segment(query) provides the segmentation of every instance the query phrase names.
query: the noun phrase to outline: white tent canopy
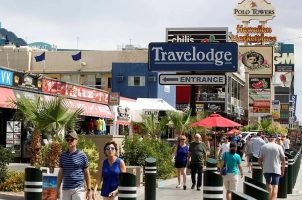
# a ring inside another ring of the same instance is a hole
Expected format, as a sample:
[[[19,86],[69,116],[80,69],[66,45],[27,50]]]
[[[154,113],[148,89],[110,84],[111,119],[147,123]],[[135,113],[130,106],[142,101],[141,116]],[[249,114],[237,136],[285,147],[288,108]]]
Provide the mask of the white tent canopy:
[[[132,117],[132,121],[137,122],[142,122],[141,114],[149,115],[154,114],[154,115],[158,115],[159,111],[176,111],[176,109],[170,105],[165,101],[163,99],[153,98],[138,98],[135,105],[134,103],[130,110]]]

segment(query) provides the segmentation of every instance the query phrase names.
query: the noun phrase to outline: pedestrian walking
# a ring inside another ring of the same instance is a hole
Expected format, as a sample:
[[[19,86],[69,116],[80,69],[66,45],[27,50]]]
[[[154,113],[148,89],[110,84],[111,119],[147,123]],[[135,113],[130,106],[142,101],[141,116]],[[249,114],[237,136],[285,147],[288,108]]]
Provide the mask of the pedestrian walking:
[[[178,184],[176,187],[176,188],[180,188],[181,186],[181,175],[183,178],[183,189],[186,190],[186,169],[188,161],[188,153],[189,147],[186,143],[186,137],[185,135],[181,135],[178,140],[178,143],[176,148],[175,149],[174,156],[176,172],[177,172]]]
[[[121,172],[126,172],[126,168],[125,164],[123,160],[117,156],[118,148],[117,143],[114,141],[110,141],[105,144],[104,149],[104,153],[106,157],[106,159],[104,160],[100,160],[99,162],[96,186],[95,185],[94,192],[94,196],[93,194],[94,199],[96,199],[97,191],[98,187],[102,181],[102,186],[100,195],[103,197],[103,200],[115,200],[118,194],[118,190],[119,176]]]
[[[283,142],[285,149],[286,150],[290,149],[290,141],[288,136],[283,136],[285,135],[282,136]]]
[[[244,159],[242,159],[244,152],[244,148],[245,142],[242,138],[242,135],[239,134],[238,136],[237,145],[237,153],[240,157],[242,161]]]
[[[60,200],[60,189],[63,180],[62,200],[83,200],[85,199],[91,200],[92,198],[91,183],[89,170],[88,166],[89,166],[88,160],[86,154],[78,149],[77,150],[78,137],[76,131],[70,131],[65,137],[67,144],[68,150],[63,152],[60,157],[59,166],[57,190],[57,196]],[[86,198],[85,197],[84,179],[85,179],[87,188]]]
[[[261,137],[262,133],[260,132],[258,132],[255,138],[254,136],[251,140],[251,148],[253,156],[254,157],[258,159],[259,157],[260,148],[265,144],[266,144],[264,140]]]
[[[195,134],[194,138],[194,142],[191,143],[189,147],[189,159],[191,171],[191,176],[192,184],[191,189],[195,189],[196,183],[196,172],[197,174],[197,190],[200,191],[200,188],[202,184],[202,178],[203,162],[207,160],[206,146],[205,145],[202,141],[201,136],[200,134]]]
[[[248,136],[246,142],[245,147],[244,145],[244,150],[246,158],[248,169],[248,173],[251,173],[252,168],[251,163],[253,158],[252,149],[251,140],[251,136]]]
[[[266,144],[261,147],[258,161],[260,166],[262,167],[264,176],[266,180],[266,185],[270,196],[269,200],[273,200],[277,198],[279,179],[284,176],[285,168],[285,156],[281,146],[275,143],[276,137],[277,136],[272,134],[267,137],[269,141],[270,142]]]
[[[229,137],[224,137],[222,138],[223,142],[220,149],[219,150],[218,157],[221,161],[222,156],[225,152],[229,152],[230,148],[230,142],[231,138]]]

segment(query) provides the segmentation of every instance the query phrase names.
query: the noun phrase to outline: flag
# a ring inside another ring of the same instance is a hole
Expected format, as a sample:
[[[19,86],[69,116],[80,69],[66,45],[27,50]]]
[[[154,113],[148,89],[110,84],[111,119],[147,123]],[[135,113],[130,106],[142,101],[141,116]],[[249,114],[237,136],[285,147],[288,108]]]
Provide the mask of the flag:
[[[72,59],[75,61],[77,61],[81,59],[81,50],[80,52],[74,55],[72,55]]]
[[[41,55],[37,56],[35,56],[35,58],[36,62],[40,62],[44,60],[45,60],[45,53],[44,51]]]

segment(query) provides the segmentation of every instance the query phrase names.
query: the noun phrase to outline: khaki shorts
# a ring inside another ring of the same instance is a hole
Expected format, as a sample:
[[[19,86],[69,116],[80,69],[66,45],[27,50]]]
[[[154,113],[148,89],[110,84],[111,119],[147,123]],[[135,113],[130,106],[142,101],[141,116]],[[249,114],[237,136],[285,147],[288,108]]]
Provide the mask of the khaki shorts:
[[[224,185],[227,191],[233,191],[231,190],[236,191],[237,189],[239,176],[234,174],[228,174],[224,176],[223,175],[223,179]]]
[[[63,188],[62,192],[62,200],[85,200],[85,189],[82,187],[78,187],[80,188],[70,189],[64,190]]]

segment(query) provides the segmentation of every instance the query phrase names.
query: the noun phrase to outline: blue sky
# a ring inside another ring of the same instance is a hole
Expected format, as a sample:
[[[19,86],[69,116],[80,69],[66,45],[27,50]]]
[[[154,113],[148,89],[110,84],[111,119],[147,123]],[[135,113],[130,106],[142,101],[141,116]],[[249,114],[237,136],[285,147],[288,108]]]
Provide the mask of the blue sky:
[[[82,49],[105,50],[114,50],[121,46],[130,42],[135,45],[146,47],[149,42],[160,41],[165,41],[165,28],[170,27],[229,27],[229,30],[234,32],[236,25],[241,23],[233,17],[233,8],[242,0],[189,0],[185,1],[177,0],[63,0],[42,1],[34,0],[28,0],[24,1],[16,0],[11,0],[7,1],[2,1],[0,8],[0,19],[3,27],[14,32],[19,36],[25,39],[30,43],[40,41],[56,44],[60,48],[76,48],[78,39],[78,47]],[[297,56],[302,54],[302,24],[300,21],[302,18],[302,7],[301,0],[268,0],[276,9],[276,17],[267,24],[274,29],[272,35],[276,35],[279,41],[295,44],[295,82],[298,83],[302,82],[301,71],[302,57]],[[298,117],[302,120],[302,105],[302,97],[298,95]],[[302,88],[296,85],[296,93],[301,96]]]

